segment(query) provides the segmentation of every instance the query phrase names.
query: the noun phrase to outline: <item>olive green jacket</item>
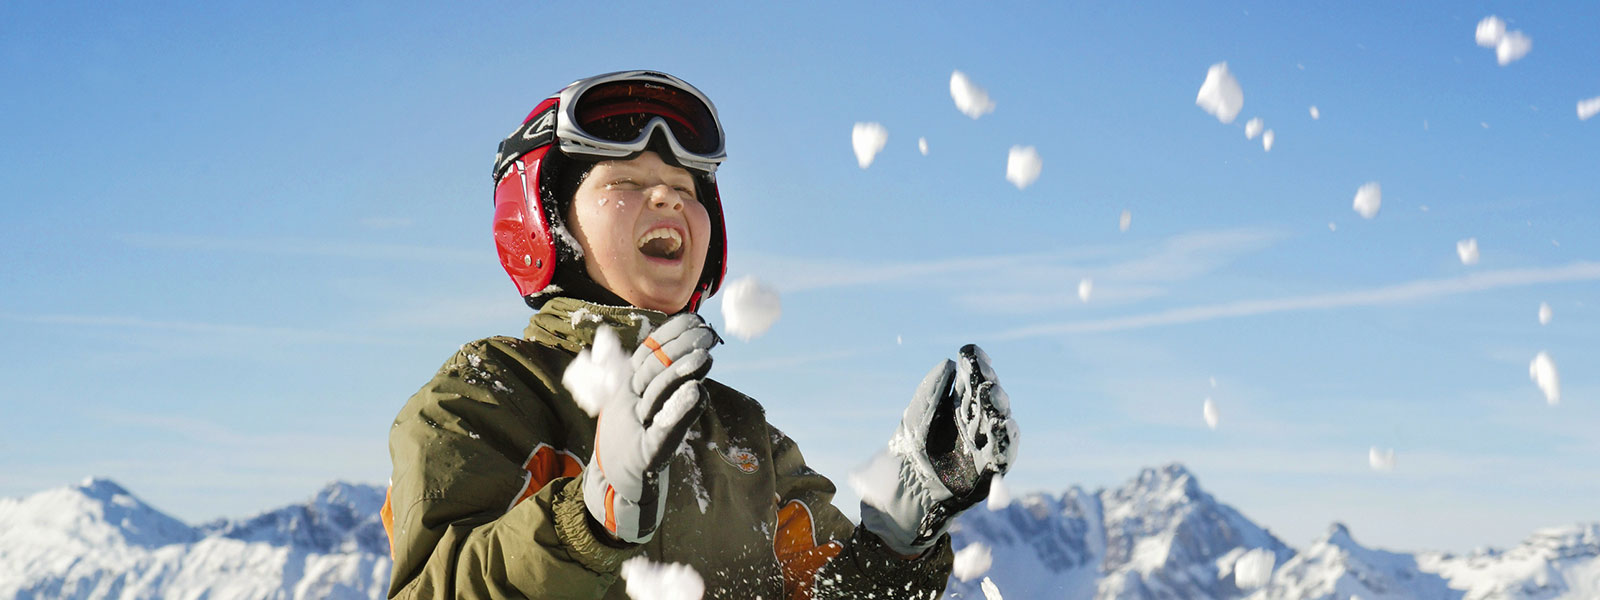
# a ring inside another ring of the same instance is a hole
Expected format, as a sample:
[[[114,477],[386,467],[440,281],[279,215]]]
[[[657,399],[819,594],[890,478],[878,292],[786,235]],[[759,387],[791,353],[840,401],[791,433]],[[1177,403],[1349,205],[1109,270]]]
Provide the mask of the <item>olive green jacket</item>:
[[[620,564],[641,554],[656,563],[683,563],[693,568],[706,583],[706,598],[933,598],[941,594],[953,563],[948,540],[913,561],[896,557],[873,535],[856,526],[831,504],[835,485],[808,467],[794,442],[766,421],[764,409],[754,400],[708,378],[708,407],[671,461],[667,505],[661,526],[648,543],[632,547],[612,540],[592,523],[582,499],[581,470],[591,455],[596,420],[578,407],[560,381],[562,372],[602,324],[616,329],[625,345],[637,344],[645,325],[660,325],[666,314],[628,307],[610,307],[557,297],[533,317],[523,339],[496,337],[465,344],[405,406],[393,422],[390,437],[393,472],[384,514],[394,560],[390,598],[500,598],[625,599],[625,581],[619,581]]]

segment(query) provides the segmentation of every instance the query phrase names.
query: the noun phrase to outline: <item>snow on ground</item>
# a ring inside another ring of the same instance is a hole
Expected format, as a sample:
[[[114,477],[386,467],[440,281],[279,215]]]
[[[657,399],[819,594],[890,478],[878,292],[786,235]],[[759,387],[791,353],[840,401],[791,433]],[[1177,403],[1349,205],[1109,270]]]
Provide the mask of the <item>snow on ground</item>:
[[[879,123],[873,122],[859,122],[854,125],[852,133],[852,144],[859,166],[863,169],[868,168],[880,151],[885,147],[888,137],[887,129]]]
[[[1373,470],[1384,471],[1392,471],[1395,465],[1395,454],[1393,449],[1381,450],[1377,446],[1372,446],[1369,450],[1369,465]]]
[[[1128,231],[1131,225],[1131,212],[1128,210],[1123,210],[1119,219],[1119,231],[1124,232]]]
[[[1203,417],[1208,427],[1213,430],[1217,429],[1219,422],[1219,412],[1216,404],[1212,398],[1208,397],[1203,401],[1202,411]]]
[[[1264,122],[1260,117],[1255,117],[1246,122],[1245,129],[1245,133],[1248,139],[1253,139],[1261,133],[1264,127]]]
[[[1538,316],[1539,323],[1542,325],[1548,325],[1551,320],[1553,315],[1552,310],[1548,303],[1544,302],[1541,302],[1539,307]]]
[[[1078,296],[1081,302],[1088,302],[1092,293],[1093,283],[1090,278],[1082,278],[1079,283],[1077,290]]]
[[[927,141],[925,137],[919,137],[918,142],[918,148],[920,153],[925,156],[929,153]]]
[[[601,408],[620,389],[631,372],[628,356],[622,349],[618,336],[610,327],[600,326],[597,330],[593,346],[580,352],[563,374],[562,383],[572,394],[574,399],[583,410],[592,416],[598,415]]]
[[[997,587],[989,578],[985,577],[981,583],[981,588],[985,596],[986,600],[1003,600],[1003,598]]]
[[[1479,260],[1479,252],[1476,238],[1469,238],[1458,241],[1456,247],[1461,263],[1469,266],[1477,264]]]
[[[989,493],[987,499],[987,506],[989,510],[994,511],[1003,509],[1011,504],[1011,495],[1005,484],[1003,475],[995,474],[991,481]]]
[[[988,546],[980,542],[973,542],[955,553],[952,574],[962,581],[969,581],[986,573],[992,564],[992,553]]]
[[[1523,57],[1531,50],[1532,40],[1519,30],[1508,31],[1503,20],[1495,16],[1489,16],[1480,21],[1477,26],[1475,36],[1477,45],[1487,48],[1493,48],[1496,52],[1498,64],[1504,66]]]
[[[1313,105],[1309,109],[1310,116],[1314,120],[1320,120],[1320,112],[1317,106]]]
[[[704,583],[700,576],[689,566],[677,563],[665,564],[654,563],[640,555],[621,564],[621,576],[627,581],[626,593],[635,600],[700,600],[704,594]]]
[[[985,90],[974,83],[962,71],[954,70],[950,82],[950,93],[958,109],[964,114],[974,119],[993,111],[996,106]]]
[[[1555,364],[1546,351],[1540,351],[1531,363],[1529,369],[1530,377],[1538,386],[1544,394],[1548,403],[1553,406],[1560,403],[1560,389],[1558,373]]]
[[[1381,185],[1377,182],[1370,182],[1359,187],[1353,202],[1353,209],[1366,219],[1373,219],[1380,210],[1382,198],[1381,193]]]
[[[1024,189],[1033,183],[1038,177],[1042,168],[1042,162],[1034,146],[1013,146],[1008,153],[1006,179],[1020,189]]]
[[[781,315],[782,310],[780,297],[777,290],[751,276],[746,276],[730,284],[725,292],[721,309],[728,332],[743,340],[748,341],[765,333]]]
[[[1235,584],[1242,590],[1256,589],[1263,586],[1270,580],[1276,561],[1276,555],[1268,548],[1257,548],[1244,553],[1238,558],[1233,570]]]
[[[1269,129],[1262,134],[1262,143],[1265,152],[1270,152],[1275,142],[1275,133],[1273,130]]]
[[[1600,113],[1600,96],[1599,96],[1577,102],[1577,115],[1580,120],[1586,120]]]
[[[1244,101],[1242,89],[1236,78],[1229,72],[1226,62],[1220,62],[1211,66],[1196,98],[1196,105],[1214,116],[1222,123],[1227,124],[1232,122],[1241,110]]]

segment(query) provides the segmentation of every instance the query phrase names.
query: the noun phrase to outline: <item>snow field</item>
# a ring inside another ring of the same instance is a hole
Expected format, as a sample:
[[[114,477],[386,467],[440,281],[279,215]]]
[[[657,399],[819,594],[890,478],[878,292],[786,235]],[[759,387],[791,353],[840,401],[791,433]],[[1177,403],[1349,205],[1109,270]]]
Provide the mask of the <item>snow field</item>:
[[[727,331],[742,340],[749,341],[766,333],[781,315],[782,310],[780,296],[776,289],[751,276],[746,276],[728,285],[722,303],[722,311]]]

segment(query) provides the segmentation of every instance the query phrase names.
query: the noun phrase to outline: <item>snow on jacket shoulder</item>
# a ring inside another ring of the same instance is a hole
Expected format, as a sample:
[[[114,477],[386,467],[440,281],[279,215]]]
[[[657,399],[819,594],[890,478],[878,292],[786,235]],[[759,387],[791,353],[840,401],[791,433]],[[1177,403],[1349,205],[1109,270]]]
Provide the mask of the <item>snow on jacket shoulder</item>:
[[[464,345],[396,416],[389,438],[393,472],[383,519],[390,536],[394,565],[389,595],[393,598],[628,598],[618,576],[622,561],[641,555],[656,563],[681,563],[692,567],[706,583],[706,598],[936,598],[942,592],[953,562],[948,539],[915,561],[896,557],[873,535],[853,525],[831,502],[836,487],[809,467],[793,441],[768,423],[760,403],[732,389],[707,379],[708,407],[672,460],[665,517],[652,540],[635,548],[613,542],[591,524],[581,493],[582,466],[590,457],[595,424],[560,383],[561,374],[602,324],[617,330],[625,345],[637,345],[647,327],[661,324],[666,314],[627,307],[608,307],[557,297],[533,317],[523,340],[498,336]]]

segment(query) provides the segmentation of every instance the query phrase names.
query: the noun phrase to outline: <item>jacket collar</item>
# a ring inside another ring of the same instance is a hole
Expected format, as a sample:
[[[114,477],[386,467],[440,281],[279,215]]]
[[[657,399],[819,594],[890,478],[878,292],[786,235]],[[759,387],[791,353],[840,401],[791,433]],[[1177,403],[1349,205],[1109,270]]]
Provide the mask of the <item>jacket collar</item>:
[[[557,297],[546,301],[538,313],[533,316],[524,332],[526,338],[542,344],[575,353],[592,344],[599,325],[608,326],[616,332],[625,349],[630,351],[641,342],[645,334],[665,321],[669,317],[665,313],[628,306],[613,306],[593,303],[566,297]]]

